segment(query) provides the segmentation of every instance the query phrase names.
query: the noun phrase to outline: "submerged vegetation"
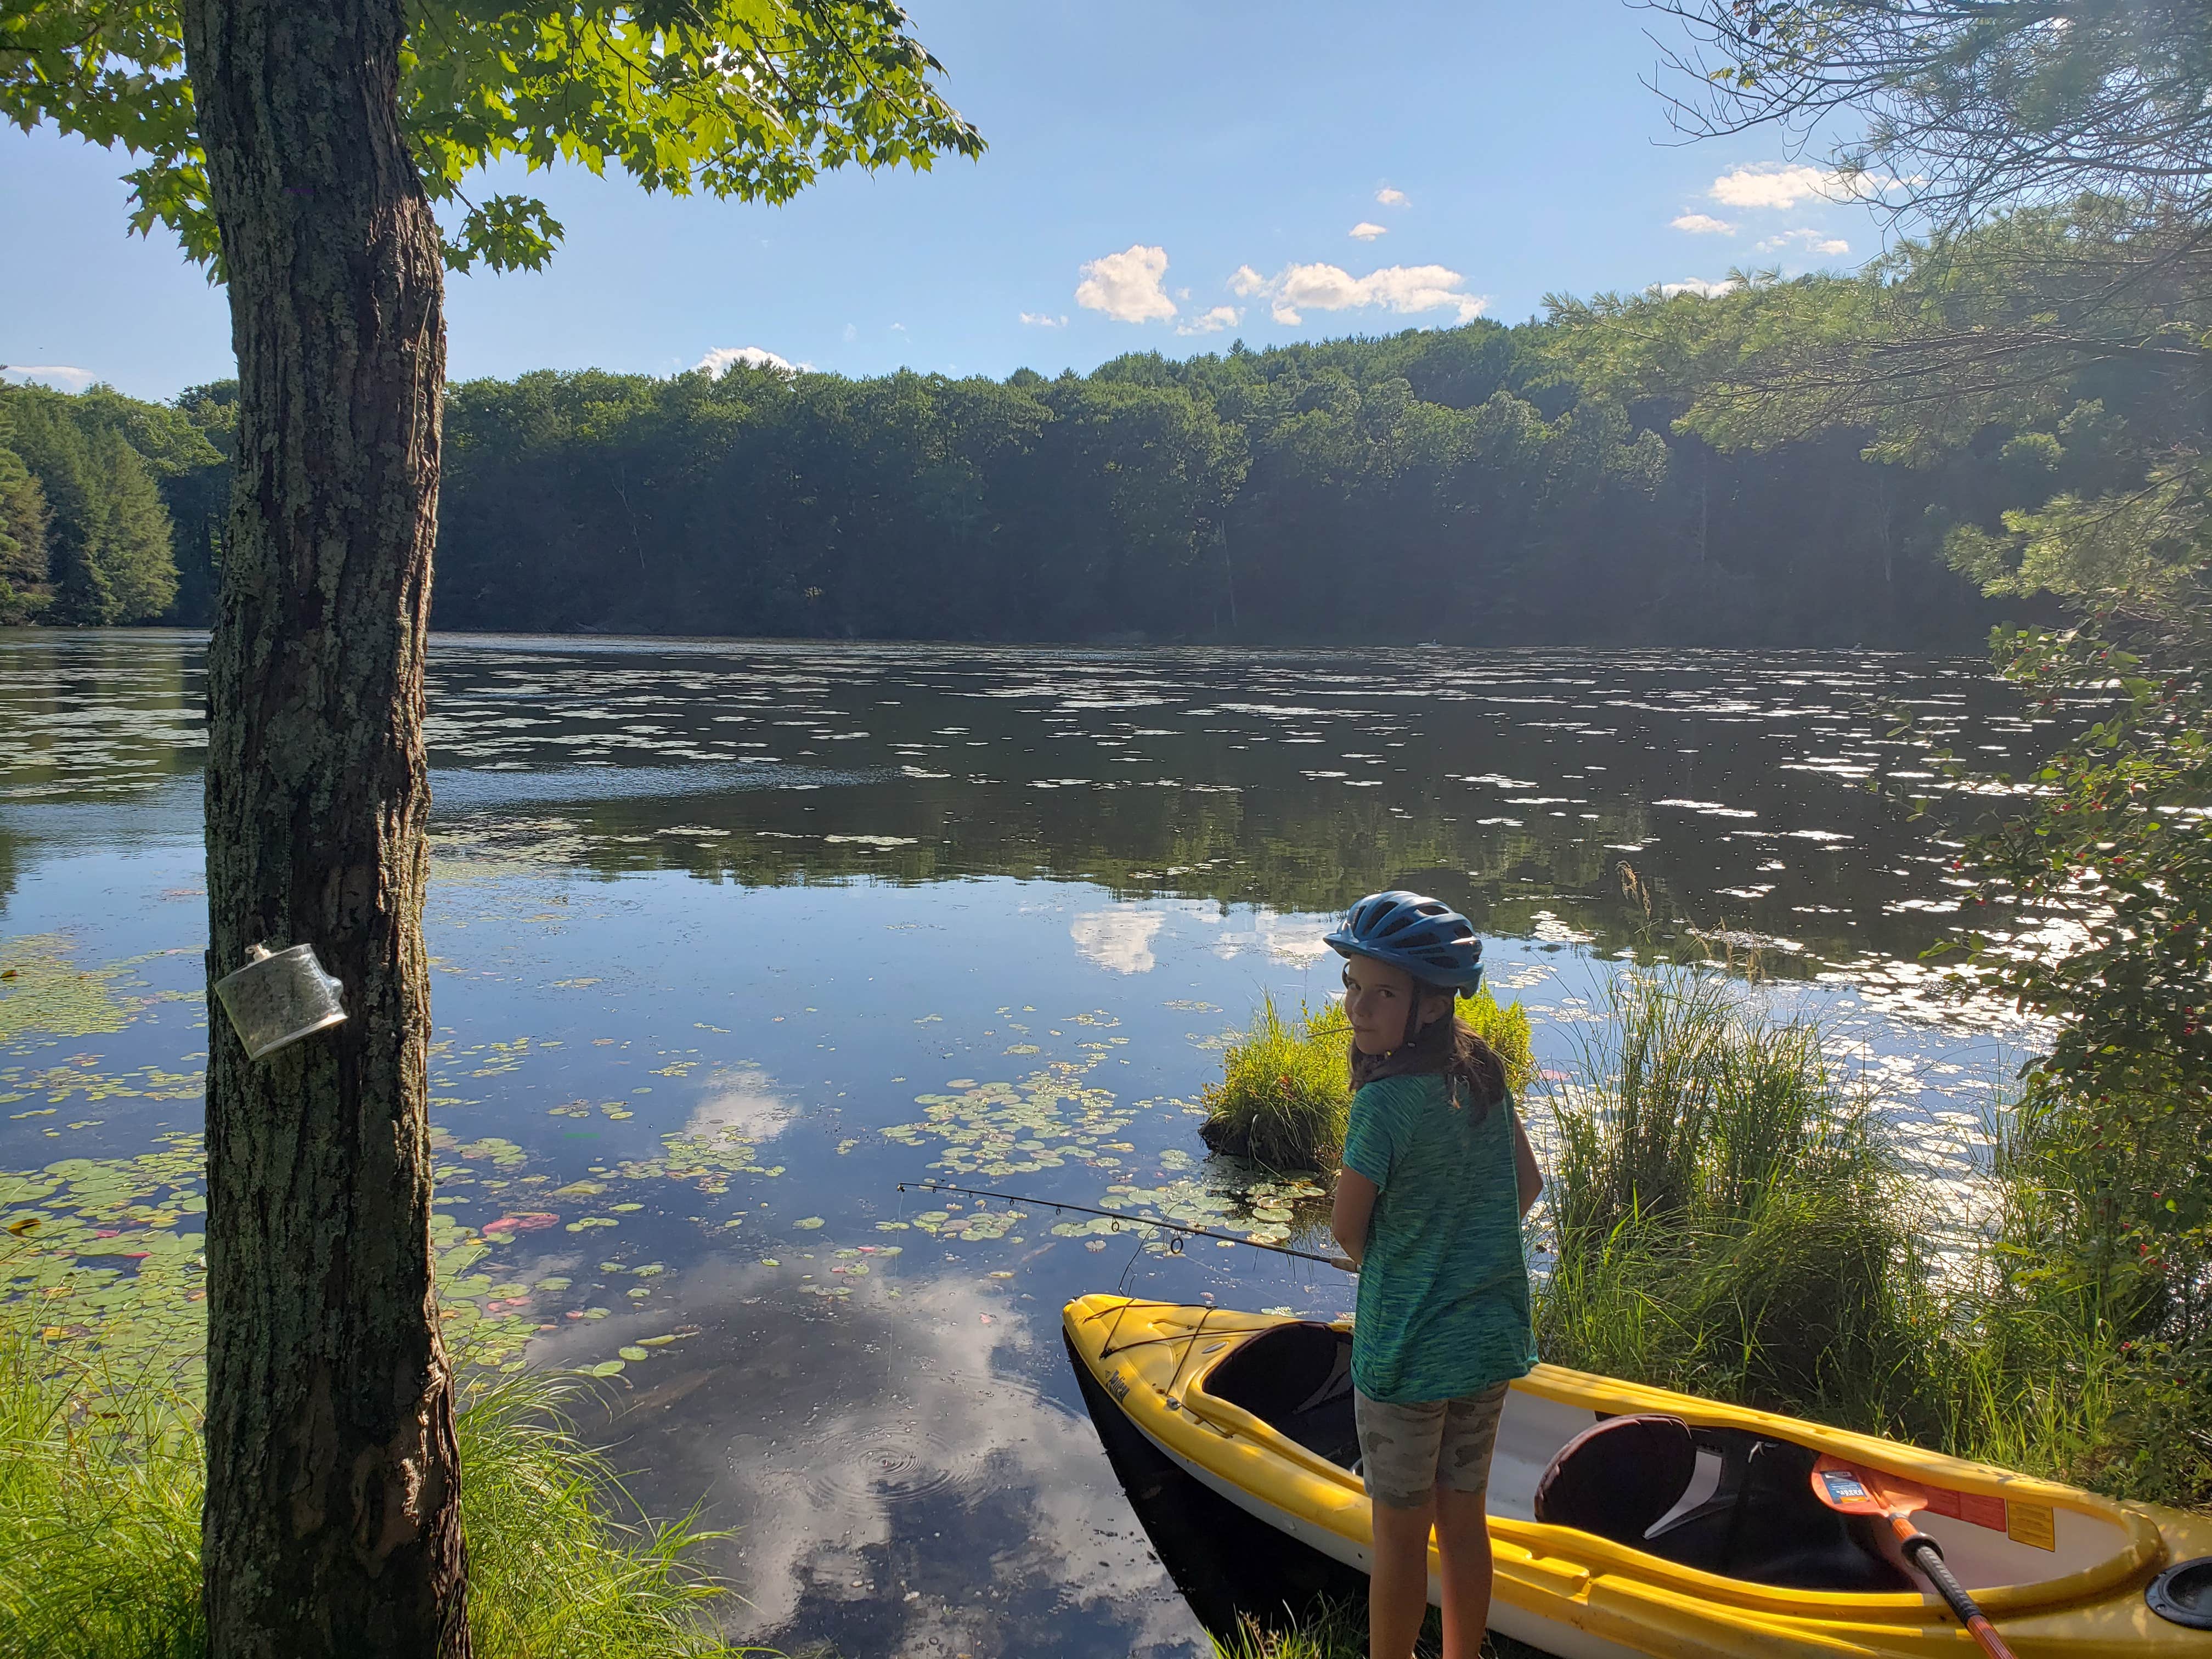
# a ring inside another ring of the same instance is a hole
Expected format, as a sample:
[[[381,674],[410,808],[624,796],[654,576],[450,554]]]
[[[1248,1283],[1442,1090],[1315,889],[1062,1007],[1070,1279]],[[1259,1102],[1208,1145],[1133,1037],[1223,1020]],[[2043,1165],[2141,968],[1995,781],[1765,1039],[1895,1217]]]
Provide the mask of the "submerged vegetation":
[[[1609,1019],[1552,1103],[1557,1147],[1549,1208],[1553,1258],[1535,1301],[1540,1349],[1553,1362],[1884,1434],[2124,1497],[2200,1507],[2212,1502],[2212,1376],[2203,1362],[2203,1311],[2176,1294],[2168,1267],[2123,1243],[2077,1119],[2033,1094],[1998,1126],[1984,1215],[1948,1214],[1905,1170],[1862,1088],[1824,1052],[1816,1026],[1763,1016],[1722,975],[1678,969],[1628,972],[1613,982]]]
[[[1332,1000],[1317,1010],[1304,1006],[1294,1028],[1268,996],[1242,1038],[1224,1054],[1223,1079],[1202,1091],[1206,1114],[1200,1132],[1211,1150],[1243,1157],[1273,1169],[1333,1170],[1340,1161],[1352,1092],[1349,1079],[1351,1029],[1340,1002]],[[1529,1017],[1519,1003],[1500,1006],[1486,989],[1458,1003],[1458,1016],[1486,1041],[1504,1062],[1510,1087],[1522,1092],[1534,1077]]]
[[[204,1466],[198,1357],[137,1360],[126,1368],[79,1358],[42,1330],[37,1297],[0,1301],[0,1651],[79,1659],[197,1659],[206,1651],[199,1556]],[[574,1377],[476,1371],[457,1423],[464,1480],[464,1523],[471,1560],[470,1618],[477,1652],[500,1659],[665,1659],[729,1653],[701,1615],[720,1589],[688,1564],[694,1547],[708,1537],[690,1519],[656,1525],[633,1513],[610,1462],[582,1437],[570,1412],[586,1386]]]

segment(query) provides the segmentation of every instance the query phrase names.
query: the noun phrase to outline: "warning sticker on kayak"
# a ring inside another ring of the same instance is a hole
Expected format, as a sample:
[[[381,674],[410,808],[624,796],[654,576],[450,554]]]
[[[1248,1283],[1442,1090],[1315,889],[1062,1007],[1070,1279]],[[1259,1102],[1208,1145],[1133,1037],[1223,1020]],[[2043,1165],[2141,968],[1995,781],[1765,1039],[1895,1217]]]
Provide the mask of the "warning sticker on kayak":
[[[2017,1543],[2047,1551],[2056,1551],[2055,1512],[2051,1507],[2012,1502],[1990,1495],[1960,1492],[1930,1485],[1926,1486],[1929,1513],[1954,1518],[2005,1534]]]
[[[2007,1504],[2002,1498],[1962,1492],[1928,1485],[1928,1512],[1965,1521],[1991,1530],[2003,1532],[2008,1530]]]
[[[2046,1551],[2055,1551],[2055,1512],[2051,1507],[2010,1502],[2007,1506],[2008,1516],[2008,1536],[2015,1542]]]

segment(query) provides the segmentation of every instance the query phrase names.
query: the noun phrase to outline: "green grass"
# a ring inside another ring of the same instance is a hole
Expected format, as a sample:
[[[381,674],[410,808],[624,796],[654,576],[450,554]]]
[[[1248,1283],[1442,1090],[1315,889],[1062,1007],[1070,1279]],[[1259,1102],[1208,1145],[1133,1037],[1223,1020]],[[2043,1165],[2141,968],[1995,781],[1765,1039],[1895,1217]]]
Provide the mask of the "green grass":
[[[2124,1145],[2106,1139],[2104,1125],[2081,1104],[2033,1092],[1996,1127],[1995,1169],[1997,1204],[1987,1248],[1952,1297],[1954,1317],[1948,1334],[1948,1439],[1966,1455],[2124,1497],[2212,1511],[2212,1271],[2185,1240],[2145,1240],[2118,1218],[2133,1208],[2121,1190],[2130,1184],[2187,1199],[2203,1129],[2186,1116],[2146,1114]]]
[[[1232,1637],[1212,1638],[1215,1659],[1368,1659],[1365,1603],[1356,1599],[1321,1601],[1301,1616],[1267,1622],[1246,1614],[1239,1629]],[[1542,1651],[1492,1631],[1486,1642],[1485,1653],[1492,1659],[1549,1659]],[[1429,1656],[1441,1650],[1441,1628],[1437,1612],[1431,1609],[1415,1653]]]
[[[1351,1028],[1340,1002],[1303,1007],[1296,1024],[1285,1020],[1271,997],[1265,999],[1241,1041],[1226,1050],[1222,1079],[1202,1091],[1206,1115],[1200,1132],[1212,1151],[1241,1156],[1275,1170],[1334,1170],[1340,1160],[1352,1093],[1349,1079]],[[1528,1016],[1518,1002],[1503,1007],[1485,990],[1458,1002],[1458,1013],[1498,1051],[1516,1092],[1525,1090],[1534,1076]]]
[[[1911,1223],[1910,1192],[1863,1095],[1829,1063],[1813,1026],[1758,1018],[1730,981],[1692,969],[1626,972],[1611,984],[1609,1018],[1582,1056],[1575,1081],[1553,1097],[1556,1151],[1550,1195],[1556,1259],[1536,1300],[1540,1346],[1554,1362],[1789,1413],[1838,1419],[1892,1431],[1930,1428],[1923,1396],[1931,1304]]]
[[[1556,1149],[1547,1210],[1554,1257],[1534,1299],[1540,1349],[1553,1362],[1875,1432],[2129,1498],[2212,1507],[2212,1341],[2208,1341],[2203,1264],[2160,1261],[2112,1224],[2113,1169],[2081,1113],[2033,1098],[1999,1117],[1984,1231],[1962,1245],[1964,1261],[1930,1258],[1936,1201],[1907,1177],[1863,1089],[1824,1055],[1816,1028],[1763,1017],[1741,988],[1712,972],[1666,968],[1624,973],[1571,1081],[1551,1095]]]
[[[41,1337],[33,1304],[23,1299],[0,1304],[0,1651],[58,1659],[198,1659],[205,1653],[198,1554],[203,1471],[197,1360],[122,1376],[67,1356]],[[637,1515],[605,1455],[583,1440],[571,1416],[586,1386],[577,1378],[524,1373],[472,1383],[456,1425],[463,1468],[464,1524],[471,1559],[470,1611],[476,1651],[489,1659],[659,1659],[728,1653],[702,1615],[719,1588],[686,1564],[692,1547],[708,1537],[691,1519],[657,1525]]]

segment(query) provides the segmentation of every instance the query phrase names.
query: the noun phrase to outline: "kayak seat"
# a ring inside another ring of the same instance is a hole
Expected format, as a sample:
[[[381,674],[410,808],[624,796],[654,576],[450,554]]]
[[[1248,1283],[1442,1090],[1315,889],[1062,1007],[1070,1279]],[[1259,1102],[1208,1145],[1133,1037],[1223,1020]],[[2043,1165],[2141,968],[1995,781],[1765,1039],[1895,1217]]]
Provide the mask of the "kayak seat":
[[[1608,1419],[1577,1436],[1558,1453],[1535,1490],[1533,1515],[1538,1522],[1588,1531],[1687,1567],[1752,1582],[1800,1589],[1872,1592],[1910,1589],[1905,1573],[1869,1546],[1856,1523],[1820,1504],[1809,1488],[1814,1449],[1736,1428],[1696,1427],[1672,1416],[1639,1415]]]
[[[1641,1545],[1652,1528],[1675,1506],[1692,1485],[1698,1463],[1696,1441],[1686,1420],[1674,1416],[1648,1414],[1613,1417],[1580,1432],[1557,1454],[1540,1480],[1534,1498],[1534,1516],[1539,1522],[1572,1528],[1620,1542]]]
[[[1351,1336],[1320,1322],[1304,1322],[1280,1325],[1242,1345],[1203,1380],[1205,1393],[1249,1412],[1304,1448],[1348,1469],[1356,1467],[1358,1454],[1350,1367]]]

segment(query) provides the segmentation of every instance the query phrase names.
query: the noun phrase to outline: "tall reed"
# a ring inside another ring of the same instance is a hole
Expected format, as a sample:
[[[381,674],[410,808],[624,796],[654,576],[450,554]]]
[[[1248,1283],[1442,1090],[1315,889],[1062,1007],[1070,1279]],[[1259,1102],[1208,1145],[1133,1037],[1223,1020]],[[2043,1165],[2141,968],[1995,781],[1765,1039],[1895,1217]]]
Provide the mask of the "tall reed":
[[[1680,966],[1623,973],[1570,1079],[1550,1096],[1556,1157],[1547,1205],[1554,1255],[1534,1301],[1541,1352],[1558,1363],[1911,1439],[1936,1449],[2136,1498],[2212,1508],[2212,1273],[2203,1257],[2153,1249],[2119,1224],[2115,1188],[2187,1168],[2201,1131],[2176,1113],[2173,1146],[2156,1169],[2120,1168],[2083,1104],[2033,1092],[1992,1116],[1986,1215],[1940,1273],[1922,1246],[1932,1206],[1902,1170],[1865,1093],[1825,1056],[1816,1027],[1764,1017],[1744,989],[1712,973]]]
[[[1535,1301],[1540,1347],[1554,1362],[1869,1428],[1915,1432],[1934,1425],[1924,1383],[1936,1310],[1911,1221],[1910,1191],[1863,1097],[1831,1063],[1812,1024],[1761,1017],[1740,988],[1713,974],[1680,968],[1629,970],[1611,982],[1606,1020],[1551,1102],[1556,1152],[1550,1203],[1555,1256]]]

